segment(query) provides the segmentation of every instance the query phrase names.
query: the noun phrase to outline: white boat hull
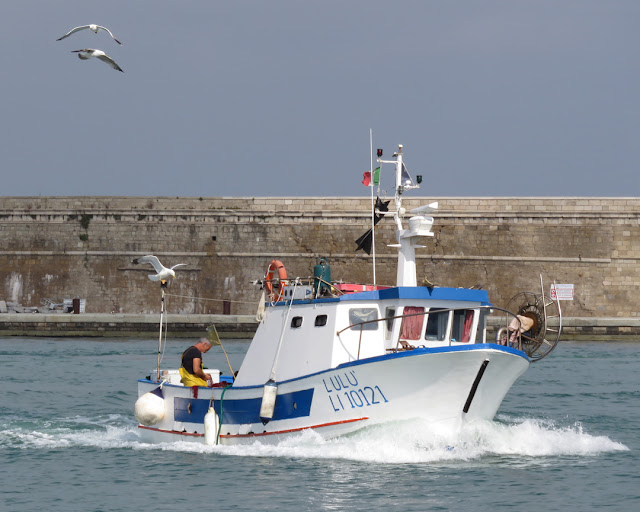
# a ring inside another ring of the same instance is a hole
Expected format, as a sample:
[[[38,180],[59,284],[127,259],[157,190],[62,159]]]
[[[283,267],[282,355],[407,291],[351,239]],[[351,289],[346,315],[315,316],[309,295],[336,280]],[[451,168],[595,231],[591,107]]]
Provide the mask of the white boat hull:
[[[204,442],[204,415],[212,404],[220,418],[221,428],[215,442],[223,445],[256,441],[275,442],[310,428],[327,438],[343,435],[374,424],[417,418],[454,425],[477,419],[489,420],[494,417],[504,397],[518,377],[525,372],[530,363],[526,355],[518,350],[491,344],[474,345],[437,348],[420,348],[343,364],[333,369],[279,383],[273,419],[264,424],[259,417],[264,386],[229,387],[223,392],[223,388],[197,388],[197,399],[193,389],[179,385],[165,384],[162,389],[165,405],[164,418],[154,425],[140,427],[141,436],[149,442],[169,442],[179,440]],[[157,388],[158,384],[144,379],[139,381],[139,397]]]
[[[393,216],[398,253],[395,286],[355,284],[331,281],[329,263],[321,257],[313,269],[313,279],[289,278],[282,262],[274,258],[258,283],[264,292],[259,302],[258,327],[232,385],[225,388],[186,388],[180,385],[176,369],[165,372],[170,382],[158,391],[159,382],[139,380],[140,397],[152,391],[162,399],[150,396],[137,402],[141,433],[151,441],[189,440],[218,444],[277,441],[311,429],[327,439],[378,424],[416,419],[454,428],[466,421],[492,420],[513,383],[528,367],[536,353],[538,361],[555,345],[543,339],[548,330],[560,334],[562,321],[558,302],[555,331],[547,324],[547,311],[551,304],[543,295],[524,294],[515,313],[492,306],[486,289],[437,286],[425,279],[418,287],[415,250],[436,233],[430,231],[434,220],[424,214],[438,209],[437,201],[408,211],[402,205],[404,192],[418,187],[410,177],[403,160],[403,145],[399,145],[391,161],[383,160],[379,149],[377,163],[395,165],[394,206],[378,198],[371,212],[373,226],[386,215]],[[487,318],[504,314],[508,320],[498,331],[495,339],[502,345],[488,343]],[[373,227],[356,241],[360,250],[373,245]],[[205,414],[209,414],[207,424],[220,424],[214,436],[204,433]],[[536,352],[544,340],[547,352]]]

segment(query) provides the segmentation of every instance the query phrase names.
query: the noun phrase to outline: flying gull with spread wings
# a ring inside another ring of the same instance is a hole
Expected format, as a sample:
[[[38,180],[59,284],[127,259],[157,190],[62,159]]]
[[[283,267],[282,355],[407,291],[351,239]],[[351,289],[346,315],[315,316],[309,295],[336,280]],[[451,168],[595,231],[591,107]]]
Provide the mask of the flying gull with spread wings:
[[[79,50],[72,51],[72,53],[77,53],[80,59],[85,60],[95,57],[106,63],[111,67],[116,70],[123,72],[123,71],[115,61],[104,52],[100,50],[96,49],[83,49]]]
[[[177,264],[170,268],[167,268],[162,265],[157,257],[153,255],[147,255],[132,260],[132,264],[138,264],[147,263],[151,264],[157,273],[154,275],[148,275],[149,279],[153,281],[160,281],[165,283],[176,277],[174,269],[178,267],[188,265],[186,264]]]
[[[85,25],[76,27],[72,29],[67,33],[55,41],[59,41],[68,37],[76,32],[86,29],[90,29],[97,34],[99,30],[103,30],[107,32],[114,40],[116,42],[120,45],[122,44],[113,34],[108,28],[98,25],[94,24]]]

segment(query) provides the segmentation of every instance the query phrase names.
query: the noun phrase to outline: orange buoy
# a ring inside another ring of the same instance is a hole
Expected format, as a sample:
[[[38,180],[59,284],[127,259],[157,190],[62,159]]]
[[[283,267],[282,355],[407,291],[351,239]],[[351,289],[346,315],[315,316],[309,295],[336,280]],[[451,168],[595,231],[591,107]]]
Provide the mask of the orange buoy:
[[[271,302],[277,302],[282,299],[287,282],[287,273],[283,263],[281,261],[273,259],[269,265],[265,277],[265,288]]]

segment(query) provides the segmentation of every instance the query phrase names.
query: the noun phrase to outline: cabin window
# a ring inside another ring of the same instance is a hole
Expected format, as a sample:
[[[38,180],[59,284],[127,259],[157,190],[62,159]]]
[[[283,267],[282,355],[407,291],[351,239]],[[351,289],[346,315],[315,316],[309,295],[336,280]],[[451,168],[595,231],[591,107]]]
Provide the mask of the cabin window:
[[[366,323],[362,325],[355,325],[352,330],[373,330],[378,330],[378,322],[374,321],[378,319],[378,310],[375,308],[354,308],[349,310],[349,322],[351,325],[355,324],[359,324],[363,322],[372,322],[370,323]]]
[[[471,337],[471,329],[473,324],[474,312],[473,310],[457,310],[453,312],[453,322],[451,340],[466,343],[470,342]]]
[[[327,315],[317,315],[315,319],[315,326],[325,326],[327,322]]]
[[[386,317],[385,326],[385,339],[387,340],[391,339],[391,335],[393,330],[394,318],[392,317],[396,316],[396,309],[388,307],[385,312],[385,319]]]
[[[421,335],[423,325],[425,308],[421,307],[405,306],[403,309],[403,314],[400,339],[405,340],[419,340]],[[408,315],[414,315],[412,316],[406,316]]]
[[[475,337],[475,343],[484,343],[485,339],[486,320],[488,314],[486,309],[481,309],[479,312],[479,318],[477,326]]]
[[[292,328],[300,328],[303,322],[303,317],[299,316],[297,316],[292,318],[291,325]]]
[[[425,339],[431,341],[443,341],[446,339],[447,327],[449,315],[449,311],[434,308],[429,310],[426,330],[425,335]]]

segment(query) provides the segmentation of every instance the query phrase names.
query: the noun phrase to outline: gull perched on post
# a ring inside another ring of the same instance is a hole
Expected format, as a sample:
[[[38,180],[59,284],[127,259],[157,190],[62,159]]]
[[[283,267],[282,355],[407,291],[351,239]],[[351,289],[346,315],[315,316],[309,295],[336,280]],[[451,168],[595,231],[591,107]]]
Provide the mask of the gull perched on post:
[[[86,60],[90,58],[95,57],[101,60],[106,63],[111,67],[116,70],[123,72],[123,71],[113,59],[106,55],[103,51],[96,49],[84,49],[72,51],[72,53],[77,53],[79,58],[83,60]]]
[[[120,45],[122,44],[113,34],[108,28],[94,24],[85,25],[76,27],[72,29],[67,33],[61,37],[56,40],[57,41],[64,39],[77,32],[81,30],[88,29],[92,30],[93,32],[97,34],[99,30],[103,30],[107,32],[114,40],[116,42]]]
[[[177,264],[170,268],[167,268],[162,265],[157,257],[153,255],[148,255],[131,260],[133,264],[150,263],[158,274],[152,275],[148,275],[149,279],[153,281],[159,281],[163,284],[165,284],[170,280],[176,277],[174,269],[178,267],[188,265],[186,264]]]

